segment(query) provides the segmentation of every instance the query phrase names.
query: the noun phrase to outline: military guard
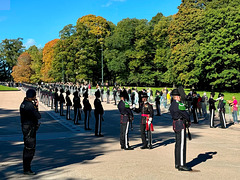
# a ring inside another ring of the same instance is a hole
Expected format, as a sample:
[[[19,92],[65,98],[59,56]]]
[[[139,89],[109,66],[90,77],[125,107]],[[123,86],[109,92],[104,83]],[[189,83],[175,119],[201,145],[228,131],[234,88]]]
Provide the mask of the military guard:
[[[74,106],[74,123],[75,125],[79,125],[78,119],[79,120],[81,120],[81,113],[80,108],[81,110],[82,106],[80,102],[79,92],[77,91],[76,90],[73,94],[74,96],[73,100]]]
[[[193,92],[193,95],[192,100],[193,98],[192,105],[192,110],[194,122],[192,123],[198,124],[198,119],[197,108],[198,100],[197,93],[195,92]]]
[[[124,99],[127,99],[128,94],[127,94],[126,91],[122,92],[121,91],[120,96],[121,100],[120,101],[118,104],[118,108],[121,115],[120,116],[120,141],[121,149],[129,150],[133,150],[135,148],[130,147],[129,144],[129,140],[128,135],[130,122],[131,124],[133,120],[133,114],[131,110],[130,111],[130,107],[129,103]]]
[[[60,105],[60,116],[64,116],[63,109],[63,104],[65,104],[65,100],[63,95],[64,91],[63,87],[62,89],[60,89],[59,103]]]
[[[226,126],[225,111],[226,100],[224,100],[224,94],[221,94],[220,97],[219,103],[217,108],[218,108],[220,118],[221,128],[224,128],[225,130]]]
[[[210,123],[210,128],[214,128],[215,127],[214,124],[214,119],[216,107],[215,106],[215,102],[218,101],[213,99],[215,94],[215,93],[212,92],[210,95],[209,102],[209,107],[210,117],[209,115]]]
[[[69,96],[70,95],[70,91],[68,89],[66,92],[66,107],[67,105],[66,118],[67,120],[71,120],[70,116],[71,112],[70,114],[70,109],[72,105],[72,102]]]
[[[188,128],[191,124],[190,117],[186,110],[185,104],[181,103],[181,97],[179,91],[176,89],[175,88],[172,92],[173,101],[172,102],[169,109],[173,120],[173,129],[175,133],[176,142],[175,147],[175,168],[179,170],[180,171],[191,171],[191,168],[186,166],[186,128]]]
[[[145,149],[147,148],[151,149],[153,148],[152,143],[152,131],[154,131],[152,123],[153,119],[154,112],[153,110],[153,106],[147,101],[148,97],[147,93],[143,92],[141,95],[142,102],[140,103],[140,107],[134,110],[134,111],[138,113],[141,112],[141,122],[140,127],[141,133],[141,137],[143,145],[142,145],[141,149]],[[146,139],[146,130],[147,132],[148,142]]]
[[[90,102],[89,104],[88,96],[88,92],[86,92],[82,95],[84,96],[83,103],[84,108],[83,109],[85,115],[84,122],[85,126],[85,130],[91,130],[89,126],[90,116],[91,118],[91,112],[92,108]]]
[[[58,88],[55,88],[54,98],[55,108],[55,112],[58,113],[58,103],[59,97],[58,92]]]
[[[156,94],[155,100],[157,113],[156,116],[160,116],[161,114],[160,106],[160,102],[161,96],[160,98],[160,93],[157,89]]]
[[[100,92],[98,89],[95,93],[95,97],[96,97],[94,101],[94,106],[95,108],[94,113],[96,122],[95,123],[95,136],[97,136],[102,137],[103,135],[101,133],[101,129],[103,118],[103,116],[102,118],[104,112],[101,102],[99,98],[100,98]]]
[[[31,170],[31,163],[35,153],[36,143],[36,133],[39,127],[39,123],[38,121],[41,117],[41,115],[38,110],[38,102],[36,98],[36,91],[32,89],[28,89],[26,93],[26,96],[20,106],[21,123],[22,127],[23,137],[24,141],[23,160],[23,173],[29,175],[33,175],[36,173]]]

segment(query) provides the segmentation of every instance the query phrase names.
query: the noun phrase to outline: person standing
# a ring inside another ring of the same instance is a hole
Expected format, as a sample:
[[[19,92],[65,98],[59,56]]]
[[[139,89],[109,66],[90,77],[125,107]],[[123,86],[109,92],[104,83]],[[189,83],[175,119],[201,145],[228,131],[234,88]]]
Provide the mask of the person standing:
[[[72,94],[74,95],[73,101],[74,105],[74,123],[75,125],[79,125],[79,122],[77,121],[81,120],[81,110],[80,110],[82,107],[80,101],[79,93],[80,92],[76,91]]]
[[[217,108],[218,108],[220,118],[221,128],[225,129],[226,127],[225,111],[225,107],[226,101],[224,99],[224,94],[221,94],[220,97],[219,103]]]
[[[103,117],[102,117],[104,112],[101,102],[99,98],[100,98],[100,92],[98,89],[95,93],[95,97],[96,97],[94,101],[94,106],[95,108],[94,113],[96,122],[95,123],[95,136],[103,137],[103,134],[102,136],[101,132]]]
[[[153,148],[152,143],[152,137],[153,125],[152,126],[153,116],[154,114],[152,105],[147,101],[148,97],[147,93],[143,92],[141,95],[142,102],[141,103],[139,108],[134,110],[136,111],[134,112],[138,112],[137,113],[141,112],[141,121],[140,125],[141,137],[143,145],[142,145],[141,149],[145,149],[147,148],[151,149]],[[146,139],[146,130],[147,132],[148,142]]]
[[[31,170],[31,163],[35,153],[36,143],[36,133],[40,125],[38,121],[41,117],[41,115],[38,110],[38,102],[36,98],[36,91],[33,89],[28,89],[26,93],[26,96],[20,106],[21,125],[22,129],[24,143],[23,156],[23,173],[29,175],[35,175],[36,173]]]
[[[88,97],[88,93],[84,93],[83,96],[84,96],[83,103],[84,108],[83,109],[85,115],[84,122],[85,126],[85,130],[91,130],[89,126],[89,121],[91,116],[91,112],[92,108],[90,103],[89,102]]]
[[[129,150],[133,150],[135,148],[130,147],[129,144],[129,140],[128,135],[130,122],[131,124],[133,120],[133,114],[131,110],[130,111],[130,107],[129,103],[124,99],[127,99],[128,94],[127,93],[123,93],[126,91],[122,92],[121,91],[120,96],[121,100],[120,101],[118,104],[118,109],[121,115],[120,116],[120,141],[121,149]]]
[[[192,110],[194,122],[192,123],[198,124],[198,119],[197,108],[198,100],[197,93],[195,92],[193,92],[192,103]]]
[[[111,103],[110,102],[109,100],[110,96],[110,90],[108,86],[107,89],[107,93],[106,91],[107,97],[107,104]]]
[[[55,108],[55,112],[58,113],[58,100],[59,102],[58,90],[59,89],[55,88],[54,97]]]
[[[232,113],[234,124],[238,124],[238,119],[237,115],[238,109],[238,103],[235,96],[232,97],[233,100],[232,105],[231,103],[233,109],[232,112]]]
[[[101,102],[103,102],[104,89],[103,85],[101,88],[101,94],[100,92],[101,98]]]
[[[214,128],[215,127],[214,124],[214,119],[216,107],[215,106],[215,102],[218,101],[213,99],[215,94],[215,93],[212,92],[210,95],[209,102],[209,107],[210,117],[209,115],[210,123],[210,128]]]
[[[117,98],[117,91],[115,86],[113,89],[113,93],[114,103],[115,101],[114,105],[118,105],[116,104]]]
[[[160,93],[157,89],[155,100],[156,108],[157,112],[156,116],[161,116],[160,103],[161,96],[160,98]]]
[[[66,96],[66,107],[67,105],[66,118],[67,120],[71,120],[70,115],[70,109],[72,105],[72,102],[69,96],[70,95],[70,91],[68,90],[67,89]]]
[[[186,128],[188,128],[191,124],[190,117],[186,110],[185,104],[181,103],[181,98],[180,94],[177,89],[174,89],[172,92],[173,100],[170,106],[169,110],[173,120],[173,129],[175,133],[175,137],[176,141],[175,146],[175,168],[179,170],[180,171],[189,171],[193,170],[191,168],[186,166]]]
[[[63,87],[61,90],[60,88],[59,104],[60,102],[60,116],[64,116],[63,109],[63,104],[65,104],[65,100],[63,95],[64,91]]]
[[[203,115],[206,119],[207,113],[207,108],[206,110],[208,99],[208,98],[206,94],[206,92],[204,92],[204,93],[201,100],[202,108]]]

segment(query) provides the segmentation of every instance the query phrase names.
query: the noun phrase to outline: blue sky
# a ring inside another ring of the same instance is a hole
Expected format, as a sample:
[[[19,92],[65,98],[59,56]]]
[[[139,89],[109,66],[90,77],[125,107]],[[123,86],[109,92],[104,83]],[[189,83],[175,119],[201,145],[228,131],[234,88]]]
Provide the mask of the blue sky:
[[[42,48],[48,42],[59,37],[59,31],[62,30],[65,25],[71,24],[75,25],[78,18],[89,14],[93,14],[97,16],[101,16],[107,20],[112,22],[117,25],[117,23],[123,19],[128,18],[146,19],[149,20],[159,12],[163,13],[164,16],[175,15],[178,11],[177,7],[181,4],[181,0],[0,0],[0,42],[5,39],[14,39],[19,37],[23,38],[23,43],[27,48],[32,45],[35,45]]]

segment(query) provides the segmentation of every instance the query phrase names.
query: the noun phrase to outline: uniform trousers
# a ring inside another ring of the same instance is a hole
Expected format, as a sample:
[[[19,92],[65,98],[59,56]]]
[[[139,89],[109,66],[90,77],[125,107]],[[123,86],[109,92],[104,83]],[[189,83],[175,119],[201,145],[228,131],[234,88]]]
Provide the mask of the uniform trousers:
[[[102,118],[100,114],[94,112],[96,122],[95,120],[95,135],[101,135],[101,130],[102,122]]]
[[[85,129],[89,129],[89,125],[90,115],[91,111],[85,110],[84,111],[85,117],[84,121],[85,125]]]
[[[221,126],[222,128],[226,128],[226,123],[225,114],[221,109],[219,112]]]
[[[146,124],[140,124],[141,137],[143,145],[143,147],[147,147],[147,145],[152,145],[152,133],[149,129],[147,132],[148,142],[146,139]]]
[[[176,139],[175,146],[175,166],[185,166],[186,162],[186,129],[182,129],[181,131],[177,132],[175,130],[175,141]]]
[[[214,112],[215,110],[214,109],[210,109],[210,118],[209,116],[210,120],[210,127],[214,127]]]
[[[193,113],[194,123],[198,123],[198,117],[197,112],[197,108],[194,108],[194,106],[192,111]]]
[[[157,103],[156,104],[157,115],[160,115],[161,114],[160,105],[161,104]]]
[[[24,141],[23,158],[23,170],[26,171],[30,171],[31,169],[31,163],[35,153],[36,141],[36,129],[33,125],[23,124],[22,127],[23,137]]]
[[[80,108],[76,107],[74,107],[74,124],[78,123],[78,120],[81,120],[81,115]]]
[[[128,136],[129,128],[129,121],[125,123],[121,123],[120,126],[120,144],[122,149],[124,148],[128,148],[129,146],[129,140]]]

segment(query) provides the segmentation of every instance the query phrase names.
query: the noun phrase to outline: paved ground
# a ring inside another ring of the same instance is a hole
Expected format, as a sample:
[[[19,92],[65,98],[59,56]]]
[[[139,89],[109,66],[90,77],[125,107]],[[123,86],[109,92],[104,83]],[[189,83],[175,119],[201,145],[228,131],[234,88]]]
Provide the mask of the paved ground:
[[[42,124],[37,134],[37,150],[32,165],[32,169],[37,172],[34,179],[81,179],[85,180],[90,179],[110,180],[133,179],[137,179],[141,180],[150,179],[156,180],[165,179],[239,179],[240,157],[240,148],[239,139],[240,125],[229,125],[227,129],[215,128],[210,130],[208,120],[201,119],[200,124],[196,125],[192,125],[191,129],[193,140],[187,142],[187,159],[188,165],[192,167],[194,171],[190,172],[179,172],[174,167],[174,147],[175,139],[171,124],[171,120],[169,115],[165,110],[162,116],[154,118],[154,124],[155,130],[153,135],[154,143],[154,149],[150,150],[140,150],[141,142],[139,128],[139,122],[140,116],[135,113],[134,130],[129,132],[130,144],[136,148],[132,151],[128,151],[120,150],[119,139],[119,114],[115,105],[103,103],[105,112],[102,132],[103,131],[104,137],[94,137],[94,130],[88,131],[83,130],[83,121],[80,121],[80,126],[75,126],[72,121],[68,121],[44,106],[39,106],[42,116],[41,120]],[[0,92],[0,175],[0,179],[33,179],[22,174],[22,155],[23,145],[20,125],[19,106],[25,95],[23,92],[10,92]],[[91,121],[91,128],[94,129],[94,119],[92,116]]]

